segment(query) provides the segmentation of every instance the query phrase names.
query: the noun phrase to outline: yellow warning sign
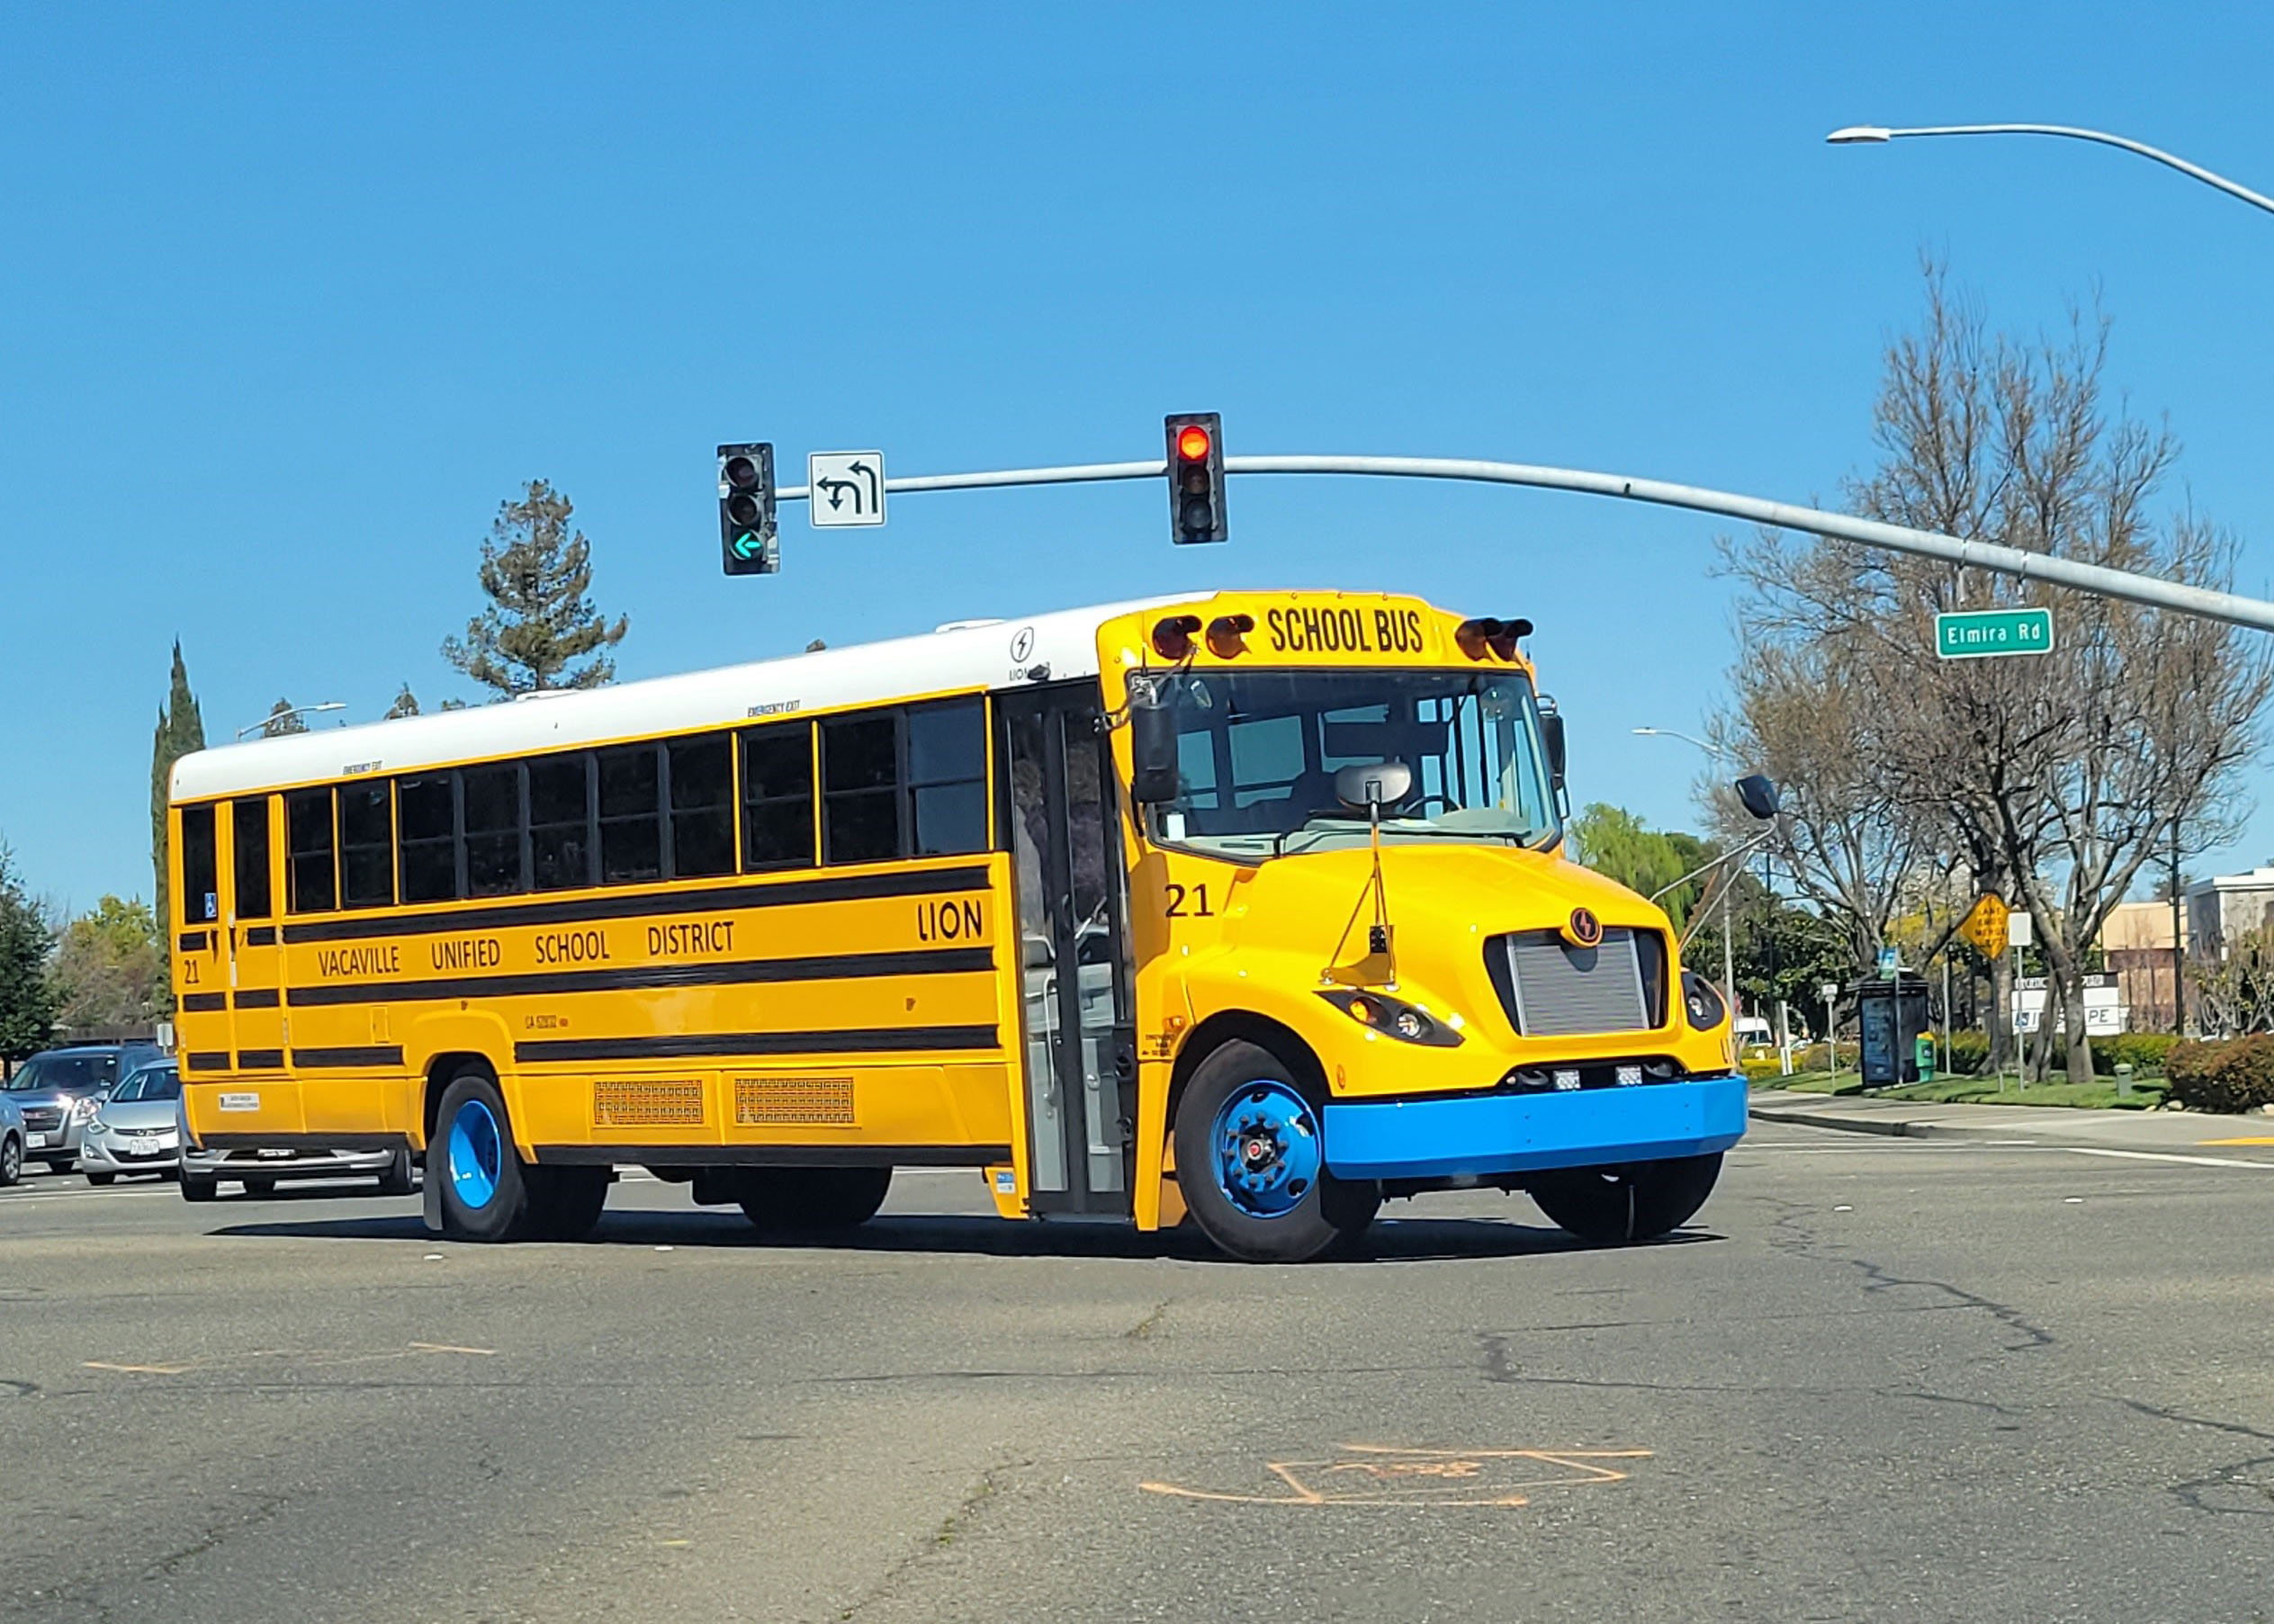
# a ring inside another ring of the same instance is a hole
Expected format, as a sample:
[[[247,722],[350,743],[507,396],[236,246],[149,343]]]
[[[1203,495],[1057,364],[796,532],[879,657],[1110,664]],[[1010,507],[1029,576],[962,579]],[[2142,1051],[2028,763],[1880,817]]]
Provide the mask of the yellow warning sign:
[[[1994,958],[2004,952],[2009,945],[2009,925],[2010,911],[2004,900],[1994,893],[1985,893],[1977,901],[1960,927],[1961,933],[1987,957]]]

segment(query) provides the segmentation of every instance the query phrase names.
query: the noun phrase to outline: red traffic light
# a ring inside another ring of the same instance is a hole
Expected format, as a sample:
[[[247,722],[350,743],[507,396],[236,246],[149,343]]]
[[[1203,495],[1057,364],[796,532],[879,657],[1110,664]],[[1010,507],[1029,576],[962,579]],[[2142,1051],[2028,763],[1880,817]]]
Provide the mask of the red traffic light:
[[[1206,428],[1197,424],[1184,426],[1179,432],[1176,438],[1176,447],[1179,456],[1187,462],[1202,462],[1208,457],[1210,448],[1210,437]]]

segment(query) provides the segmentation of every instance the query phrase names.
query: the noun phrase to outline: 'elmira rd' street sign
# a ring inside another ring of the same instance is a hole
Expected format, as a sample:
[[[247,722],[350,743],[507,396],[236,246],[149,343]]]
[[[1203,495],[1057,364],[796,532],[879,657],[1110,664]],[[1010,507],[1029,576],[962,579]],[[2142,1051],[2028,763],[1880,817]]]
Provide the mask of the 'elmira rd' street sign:
[[[2053,615],[2049,607],[1943,613],[1936,617],[1937,655],[1946,659],[2048,653],[2053,646]]]

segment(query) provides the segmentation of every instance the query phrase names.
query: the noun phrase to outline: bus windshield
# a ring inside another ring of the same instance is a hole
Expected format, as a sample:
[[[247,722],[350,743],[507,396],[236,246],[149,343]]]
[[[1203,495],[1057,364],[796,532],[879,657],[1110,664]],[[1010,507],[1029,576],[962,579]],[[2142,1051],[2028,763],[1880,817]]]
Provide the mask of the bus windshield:
[[[1503,671],[1184,672],[1164,685],[1177,722],[1180,783],[1177,799],[1157,809],[1155,833],[1166,842],[1245,860],[1369,842],[1369,816],[1337,801],[1334,780],[1339,767],[1398,760],[1412,769],[1412,791],[1382,812],[1381,839],[1388,842],[1454,840],[1539,847],[1551,843],[1559,830],[1531,686],[1523,674]]]

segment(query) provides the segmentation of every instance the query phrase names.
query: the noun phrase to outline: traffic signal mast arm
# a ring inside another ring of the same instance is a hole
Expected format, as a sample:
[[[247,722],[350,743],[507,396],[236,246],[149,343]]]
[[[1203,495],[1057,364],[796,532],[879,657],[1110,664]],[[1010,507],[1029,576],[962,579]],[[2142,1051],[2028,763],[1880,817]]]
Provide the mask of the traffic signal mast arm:
[[[1227,474],[1331,474],[1436,479],[1521,486],[1609,497],[1697,511],[1921,556],[2265,631],[2274,631],[2274,603],[2037,552],[1712,489],[1615,474],[1479,460],[1343,455],[1227,456]],[[885,489],[896,492],[1163,479],[1168,472],[1164,458],[1148,461],[887,479]],[[806,487],[778,489],[777,501],[806,499]]]

